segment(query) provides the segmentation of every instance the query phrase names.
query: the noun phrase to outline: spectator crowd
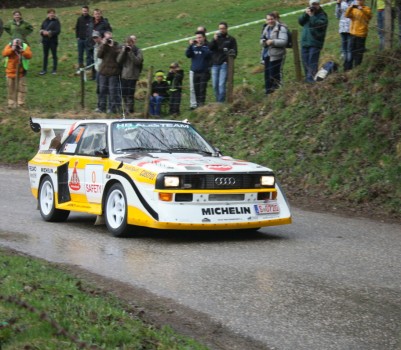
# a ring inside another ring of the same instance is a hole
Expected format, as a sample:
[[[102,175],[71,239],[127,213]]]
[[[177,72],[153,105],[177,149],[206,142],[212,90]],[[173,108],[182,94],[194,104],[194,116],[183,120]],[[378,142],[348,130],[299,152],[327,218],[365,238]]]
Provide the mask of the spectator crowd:
[[[112,26],[99,9],[94,9],[91,15],[89,6],[82,6],[80,16],[76,19],[75,34],[77,42],[77,54],[78,74],[86,70],[91,70],[91,77],[96,83],[97,104],[95,113],[132,114],[135,110],[135,95],[137,83],[141,75],[144,59],[143,52],[137,45],[137,37],[133,34],[127,36],[122,44],[114,40]],[[190,68],[188,73],[190,104],[190,108],[194,109],[205,105],[208,85],[211,80],[215,101],[221,103],[226,102],[229,65],[238,55],[237,40],[230,34],[227,22],[221,21],[208,42],[206,29],[203,25],[197,28],[184,53],[190,61]],[[29,37],[34,31],[34,27],[23,19],[21,11],[16,10],[12,13],[13,19],[7,22],[0,21],[0,38],[5,31],[10,37],[1,54],[5,59],[5,71],[7,82],[7,103],[9,108],[24,107],[27,88],[26,78],[32,53],[29,43]],[[372,9],[366,5],[365,0],[336,0],[335,15],[339,21],[340,53],[344,71],[348,71],[362,63],[365,52],[370,20],[372,19]],[[264,66],[264,89],[267,96],[272,94],[281,86],[287,49],[291,46],[291,32],[287,25],[281,21],[279,13],[273,11],[268,13],[260,35],[261,55],[261,62]],[[324,46],[326,34],[329,23],[327,14],[322,7],[319,0],[310,0],[307,7],[299,17],[298,22],[302,29],[300,43],[302,64],[306,83],[315,83],[319,65],[320,54]],[[178,62],[172,62],[166,72],[162,69],[156,71],[150,88],[149,111],[151,116],[160,116],[165,105],[169,115],[179,115],[185,73]],[[51,74],[56,75],[58,67],[58,39],[61,32],[61,24],[54,9],[48,9],[46,17],[39,30],[43,51],[42,70],[38,73],[41,77],[48,73],[50,52],[52,56]],[[377,25],[380,51],[384,48],[384,30],[385,0],[377,0]],[[395,20],[398,16],[399,30],[399,38],[401,42],[401,0],[392,0],[391,12],[393,29]]]

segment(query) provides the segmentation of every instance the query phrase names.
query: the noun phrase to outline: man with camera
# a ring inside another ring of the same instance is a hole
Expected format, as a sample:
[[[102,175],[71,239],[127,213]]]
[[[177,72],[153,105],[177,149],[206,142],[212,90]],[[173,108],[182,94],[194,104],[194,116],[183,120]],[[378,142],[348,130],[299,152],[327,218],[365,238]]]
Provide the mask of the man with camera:
[[[226,88],[228,68],[228,59],[229,55],[235,58],[238,52],[236,39],[228,34],[228,24],[225,22],[220,22],[218,30],[214,35],[213,39],[209,45],[209,47],[212,52],[212,83],[217,102],[224,102],[226,97]]]
[[[97,54],[98,58],[102,59],[99,69],[99,75],[98,79],[99,85],[99,96],[98,107],[101,112],[118,113],[120,110],[120,105],[121,101],[120,96],[120,86],[119,77],[121,72],[121,68],[117,61],[118,54],[120,53],[120,45],[114,41],[111,32],[105,32]]]
[[[189,45],[185,53],[187,57],[191,59],[191,65],[192,79],[194,87],[196,102],[197,107],[203,106],[205,103],[207,87],[207,84],[210,77],[210,66],[211,52],[206,42],[206,37],[205,32],[201,31],[196,32],[195,40],[189,40]]]
[[[299,24],[303,27],[301,38],[301,54],[306,78],[306,82],[313,83],[314,81],[314,77],[318,70],[320,52],[323,47],[328,23],[328,17],[327,15],[320,5],[320,0],[310,0],[308,5],[310,5],[298,19]]]
[[[121,79],[122,89],[122,97],[127,113],[134,113],[134,98],[136,87],[137,82],[139,78],[143,65],[143,57],[142,50],[136,46],[136,41],[137,39],[135,35],[132,35],[126,38],[125,44],[122,48],[117,57],[117,61],[122,67]]]
[[[8,107],[10,108],[23,107],[25,103],[25,98],[27,90],[26,85],[26,74],[29,67],[29,61],[32,57],[32,53],[30,47],[20,39],[15,39],[4,47],[2,54],[5,58],[5,62],[7,82],[8,98]]]
[[[371,9],[367,6],[365,6],[365,0],[356,0],[352,6],[348,7],[345,13],[346,17],[351,19],[350,31],[351,39],[351,59],[344,64],[344,69],[348,70],[353,68],[353,66],[357,66],[361,64],[363,59],[363,55],[366,50],[366,40],[368,33],[369,26],[369,22],[372,18],[372,14]]]

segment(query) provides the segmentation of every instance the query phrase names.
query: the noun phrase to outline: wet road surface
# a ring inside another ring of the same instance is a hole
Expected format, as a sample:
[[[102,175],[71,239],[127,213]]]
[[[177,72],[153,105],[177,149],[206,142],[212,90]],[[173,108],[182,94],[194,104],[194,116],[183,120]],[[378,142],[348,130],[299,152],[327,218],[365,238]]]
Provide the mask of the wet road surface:
[[[272,349],[303,349],[314,350],[331,349],[374,350],[401,349],[401,225],[308,212],[293,208],[294,221],[292,225],[265,229],[253,234],[234,233],[160,232],[150,231],[125,239],[111,237],[104,226],[93,226],[95,216],[72,214],[66,223],[47,223],[42,220],[30,191],[27,171],[0,168],[0,209],[0,246],[8,247],[55,262],[73,264],[92,272],[140,287],[206,314],[232,330],[262,342]]]

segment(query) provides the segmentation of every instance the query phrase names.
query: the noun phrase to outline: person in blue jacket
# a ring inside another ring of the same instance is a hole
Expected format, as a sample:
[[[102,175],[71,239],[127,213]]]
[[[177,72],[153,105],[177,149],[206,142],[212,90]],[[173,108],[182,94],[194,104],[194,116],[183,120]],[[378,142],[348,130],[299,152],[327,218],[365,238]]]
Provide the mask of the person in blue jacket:
[[[196,32],[195,40],[189,40],[189,45],[185,53],[186,56],[191,59],[191,70],[193,73],[193,81],[195,92],[196,99],[196,103],[197,107],[203,106],[205,103],[207,91],[207,85],[210,78],[210,67],[211,51],[208,46],[206,42],[206,36],[203,31]]]

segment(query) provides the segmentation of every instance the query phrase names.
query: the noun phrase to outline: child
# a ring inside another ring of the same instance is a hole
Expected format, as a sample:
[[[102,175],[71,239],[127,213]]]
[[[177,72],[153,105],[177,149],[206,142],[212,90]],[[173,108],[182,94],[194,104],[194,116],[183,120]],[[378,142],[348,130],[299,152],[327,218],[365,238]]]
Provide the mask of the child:
[[[180,108],[182,89],[182,85],[184,74],[183,70],[180,67],[178,63],[174,62],[170,66],[169,72],[167,76],[167,80],[170,84],[170,98],[169,113],[172,115],[180,115]]]
[[[30,47],[20,39],[15,39],[4,47],[2,54],[5,59],[8,95],[8,107],[13,108],[20,106],[20,107],[24,106],[27,88],[26,87],[26,73],[29,67],[29,61],[32,57],[32,53]]]
[[[169,97],[168,93],[169,85],[165,78],[164,71],[157,71],[155,74],[155,79],[152,84],[151,88],[150,107],[150,115],[155,116],[160,116],[161,112],[161,105],[164,99]]]

